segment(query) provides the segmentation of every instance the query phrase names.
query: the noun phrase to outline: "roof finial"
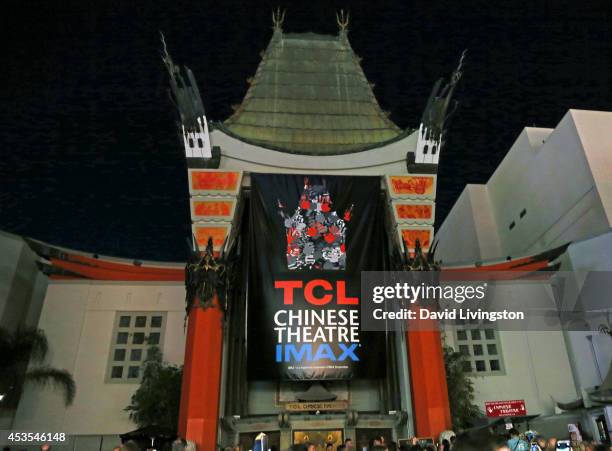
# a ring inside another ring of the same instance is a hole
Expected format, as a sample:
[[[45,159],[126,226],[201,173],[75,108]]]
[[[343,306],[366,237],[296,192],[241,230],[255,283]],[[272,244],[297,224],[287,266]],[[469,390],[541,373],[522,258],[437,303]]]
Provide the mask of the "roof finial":
[[[282,27],[285,17],[286,10],[281,11],[280,7],[277,7],[276,11],[273,11],[272,14],[273,28],[275,32],[282,32]]]
[[[340,31],[342,34],[346,34],[348,30],[349,21],[350,15],[351,14],[347,12],[345,13],[343,9],[341,9],[339,15],[337,12],[336,15],[337,23]]]
[[[451,77],[451,81],[454,85],[455,84],[459,81],[462,75],[462,72],[464,60],[468,49],[464,49],[462,53],[457,67],[453,73]]]

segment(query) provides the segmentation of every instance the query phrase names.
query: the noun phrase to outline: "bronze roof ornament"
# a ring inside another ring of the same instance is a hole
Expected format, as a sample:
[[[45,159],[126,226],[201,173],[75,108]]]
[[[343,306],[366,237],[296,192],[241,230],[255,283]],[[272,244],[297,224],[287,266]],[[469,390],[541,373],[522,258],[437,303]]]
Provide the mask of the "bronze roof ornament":
[[[343,9],[341,9],[339,13],[336,13],[336,18],[337,24],[339,28],[340,36],[346,37],[348,30],[349,21],[350,17],[350,13],[348,12],[345,13]]]
[[[274,12],[273,10],[272,15],[273,29],[275,33],[277,32],[282,33],[282,26],[284,22],[286,10],[281,11],[280,7],[278,7]]]

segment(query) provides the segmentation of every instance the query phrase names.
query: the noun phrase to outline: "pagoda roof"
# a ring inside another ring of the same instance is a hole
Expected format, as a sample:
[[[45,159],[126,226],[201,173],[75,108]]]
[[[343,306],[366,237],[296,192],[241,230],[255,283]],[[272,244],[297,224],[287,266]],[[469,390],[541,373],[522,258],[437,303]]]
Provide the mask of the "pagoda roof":
[[[403,135],[403,131],[389,119],[376,100],[371,87],[344,32],[337,36],[312,33],[284,33],[277,28],[264,54],[255,74],[250,81],[250,86],[242,102],[233,115],[218,127],[239,139],[264,147],[295,153],[318,155],[328,155],[354,152],[383,145]]]

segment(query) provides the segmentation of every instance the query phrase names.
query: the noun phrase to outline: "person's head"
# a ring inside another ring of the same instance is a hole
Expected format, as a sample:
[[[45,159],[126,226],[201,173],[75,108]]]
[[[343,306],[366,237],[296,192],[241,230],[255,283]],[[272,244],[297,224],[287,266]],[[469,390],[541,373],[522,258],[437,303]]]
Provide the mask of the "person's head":
[[[511,428],[508,432],[509,436],[513,438],[519,436],[519,431],[517,429],[513,428]]]
[[[548,441],[546,446],[546,450],[554,450],[556,449],[557,439],[553,437],[550,437]]]
[[[122,451],[140,451],[140,449],[136,442],[132,441],[134,440],[130,440],[122,444],[122,448],[121,446]]]
[[[307,443],[306,446],[306,450],[309,451],[316,451],[316,446],[312,443]]]
[[[599,444],[594,447],[594,451],[608,451],[609,449],[609,447],[607,445]]]
[[[333,444],[331,443],[327,443],[326,446],[326,451],[332,451],[333,449]]]
[[[344,446],[348,449],[353,447],[353,442],[351,438],[346,438],[344,442]]]
[[[463,434],[457,437],[452,451],[472,451],[476,450],[483,451],[508,451],[507,442],[501,438],[488,434],[481,434],[473,435]]]
[[[119,446],[117,446],[113,448],[113,451],[121,451],[121,447]]]
[[[380,439],[380,436],[376,436],[371,440],[370,445],[371,449],[373,447],[382,445],[382,443]]]
[[[42,451],[50,451],[51,449],[51,445],[47,444],[43,444],[43,446],[42,444],[40,448],[41,450]]]

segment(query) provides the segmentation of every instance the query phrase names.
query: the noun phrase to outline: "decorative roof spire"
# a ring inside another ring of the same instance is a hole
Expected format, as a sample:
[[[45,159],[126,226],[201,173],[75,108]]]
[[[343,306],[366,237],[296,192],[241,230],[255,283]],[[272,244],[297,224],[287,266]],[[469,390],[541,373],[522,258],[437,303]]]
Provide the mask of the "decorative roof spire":
[[[274,11],[272,12],[272,16],[274,35],[281,34],[282,32],[282,26],[284,22],[286,10],[281,11],[280,7],[279,7]]]
[[[339,33],[340,37],[345,38],[347,37],[350,14],[349,12],[346,12],[346,14],[342,8],[339,13],[336,13],[336,16],[337,24],[339,28]]]
[[[458,102],[452,98],[455,89],[462,75],[463,64],[467,50],[463,50],[458,66],[452,73],[449,81],[443,85],[444,79],[440,78],[435,84],[432,90],[422,116],[417,144],[415,159],[416,163],[430,163],[437,164],[439,160],[439,154],[445,143],[445,135],[448,125],[458,106]]]
[[[169,73],[172,98],[180,116],[181,126],[186,155],[189,158],[211,158],[211,147],[207,121],[203,104],[195,78],[191,70],[187,66],[180,67],[175,64],[169,54],[163,33],[160,32],[162,47],[162,59]]]

